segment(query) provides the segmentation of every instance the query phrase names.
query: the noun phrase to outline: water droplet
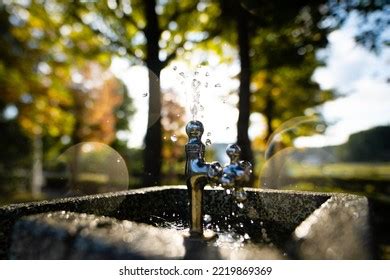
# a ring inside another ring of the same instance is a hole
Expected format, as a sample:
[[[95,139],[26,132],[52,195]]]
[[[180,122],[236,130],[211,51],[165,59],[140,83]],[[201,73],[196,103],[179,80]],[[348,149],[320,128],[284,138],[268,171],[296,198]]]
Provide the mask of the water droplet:
[[[121,162],[120,159],[117,159],[117,163],[120,163]]]
[[[208,76],[206,77],[210,76],[209,72],[206,72],[205,76]]]
[[[207,135],[209,138],[211,136],[211,132],[208,132]]]
[[[144,93],[143,92],[142,97],[147,97],[148,95],[148,93]]]
[[[170,138],[172,142],[176,142],[177,140],[177,136],[175,134],[170,137]]]
[[[216,85],[215,83],[215,87],[221,87],[221,84],[217,83]]]
[[[204,222],[209,223],[210,223],[212,219],[210,215],[206,214],[205,214],[203,218]]]
[[[204,111],[204,106],[200,105],[199,108],[200,111]]]
[[[166,140],[168,138],[165,136],[164,135],[163,140]]]
[[[184,72],[180,72],[179,75],[184,78],[185,78],[185,76]]]
[[[207,139],[205,143],[207,146],[211,145],[212,143],[210,139]]]
[[[227,125],[226,130],[229,130],[231,128],[228,126]]]
[[[241,202],[243,202],[247,199],[247,195],[245,191],[244,190],[240,190],[240,191],[235,192],[234,196],[235,196],[236,201]]]
[[[324,132],[326,130],[326,126],[322,124],[320,124],[316,126],[316,131],[320,133]]]
[[[194,119],[195,119],[196,115],[197,117],[198,110],[197,106],[194,104],[190,109],[191,112]]]
[[[244,208],[244,204],[241,202],[236,205],[241,209],[242,209]]]
[[[177,70],[177,66],[174,66],[173,69],[175,72]]]
[[[226,189],[225,193],[226,191],[226,194],[230,195],[231,194],[231,190],[230,189]]]
[[[228,100],[224,98],[222,101],[224,105],[227,101]]]
[[[195,70],[194,75],[198,75],[199,73],[200,72],[196,71]]]
[[[243,228],[244,226],[244,224],[240,222],[239,225],[239,227]]]
[[[250,236],[246,233],[245,232],[244,237],[246,240],[250,239]]]
[[[199,87],[200,83],[201,82],[196,79],[193,79],[192,85],[194,89],[195,87],[195,89]]]

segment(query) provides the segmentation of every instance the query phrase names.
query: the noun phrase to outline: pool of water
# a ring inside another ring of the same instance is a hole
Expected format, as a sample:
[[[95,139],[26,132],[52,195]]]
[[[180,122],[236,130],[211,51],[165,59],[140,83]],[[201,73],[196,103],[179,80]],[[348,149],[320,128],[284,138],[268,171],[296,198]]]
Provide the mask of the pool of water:
[[[242,219],[238,219],[231,216],[212,219],[206,216],[205,227],[205,231],[213,231],[216,235],[214,238],[206,242],[208,247],[212,247],[229,250],[238,251],[249,251],[269,257],[270,254],[272,258],[288,258],[286,247],[292,231],[287,229],[286,225],[274,222]],[[181,220],[179,216],[175,215],[170,217],[151,216],[148,223],[154,226],[176,230],[188,236],[189,229],[188,222]],[[176,217],[176,220],[171,219]]]

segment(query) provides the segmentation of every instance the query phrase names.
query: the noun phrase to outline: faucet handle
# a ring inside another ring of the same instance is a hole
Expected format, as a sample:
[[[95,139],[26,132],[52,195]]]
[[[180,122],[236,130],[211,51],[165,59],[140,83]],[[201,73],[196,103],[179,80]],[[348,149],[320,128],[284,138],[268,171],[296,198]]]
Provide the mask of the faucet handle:
[[[186,126],[186,132],[190,141],[194,139],[200,139],[202,136],[204,131],[204,127],[202,123],[200,121],[194,120],[196,121],[190,121]]]
[[[240,147],[236,144],[231,144],[226,148],[226,152],[230,159],[230,163],[225,166],[223,170],[223,173],[220,180],[221,185],[225,188],[239,188],[243,187],[248,181],[249,183],[252,172],[252,166],[250,162],[246,161],[239,161],[241,151]]]
[[[230,164],[237,163],[241,154],[241,148],[236,144],[229,144],[226,149],[226,153],[230,159]]]
[[[221,178],[223,171],[222,167],[218,161],[213,161],[215,162],[210,163],[210,167],[208,169],[207,173],[209,181],[210,184],[214,185],[218,183],[220,178]]]
[[[243,178],[243,179],[245,182],[249,182],[253,171],[252,168],[252,164],[248,161],[243,160],[239,161],[239,164],[244,171]]]

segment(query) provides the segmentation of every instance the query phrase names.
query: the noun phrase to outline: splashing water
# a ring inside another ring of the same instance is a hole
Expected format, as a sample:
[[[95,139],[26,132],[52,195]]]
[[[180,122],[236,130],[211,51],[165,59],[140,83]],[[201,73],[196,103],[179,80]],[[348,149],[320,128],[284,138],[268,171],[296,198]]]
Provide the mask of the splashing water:
[[[192,120],[198,120],[204,117],[205,113],[204,114],[205,109],[203,105],[201,105],[201,91],[204,91],[208,86],[208,80],[204,74],[205,70],[201,65],[198,65],[196,70],[192,71],[189,73],[182,71],[178,74],[178,77],[184,87],[184,91],[186,95],[187,100],[187,104],[190,114]]]
[[[234,196],[237,202],[242,204],[242,203],[246,201],[247,197],[247,192],[242,189],[237,191],[234,194]],[[239,208],[243,208],[243,204],[242,207]]]
[[[194,78],[191,85],[192,101],[192,105],[191,109],[192,117],[193,120],[196,120],[198,116],[197,115],[200,110],[200,86],[201,82],[199,80],[195,79]]]
[[[205,214],[203,218],[203,219],[205,223],[210,223],[212,220],[211,216],[207,214]]]

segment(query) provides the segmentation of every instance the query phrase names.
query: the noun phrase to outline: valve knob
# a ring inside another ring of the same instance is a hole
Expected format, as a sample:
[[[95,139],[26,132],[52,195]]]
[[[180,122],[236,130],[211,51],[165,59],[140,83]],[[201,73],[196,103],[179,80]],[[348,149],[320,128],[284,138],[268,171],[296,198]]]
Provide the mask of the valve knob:
[[[199,121],[190,121],[186,126],[186,132],[189,138],[201,138],[202,134],[203,136],[204,129],[203,124]]]
[[[226,153],[230,159],[230,163],[237,163],[237,162],[239,159],[241,152],[241,148],[236,144],[229,144],[226,149]]]
[[[218,182],[219,178],[221,178],[223,171],[223,170],[219,162],[215,161],[210,164],[210,168],[208,170],[208,177],[211,183],[215,183]]]
[[[220,180],[221,185],[225,188],[242,188],[246,183],[250,181],[250,177],[252,173],[252,166],[250,162],[246,161],[239,161],[239,156],[240,158],[241,151],[240,147],[236,144],[231,144],[226,148],[226,152],[230,159],[230,163],[224,167],[222,176]]]

